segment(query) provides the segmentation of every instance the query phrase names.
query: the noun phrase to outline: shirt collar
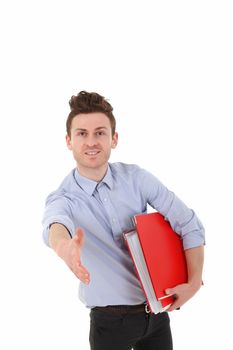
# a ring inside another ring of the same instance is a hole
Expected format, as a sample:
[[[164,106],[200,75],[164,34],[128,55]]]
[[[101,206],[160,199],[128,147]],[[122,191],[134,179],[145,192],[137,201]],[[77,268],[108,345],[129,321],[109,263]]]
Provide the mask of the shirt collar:
[[[113,179],[111,170],[108,164],[108,168],[106,174],[102,180],[99,183],[97,182],[87,178],[79,174],[79,173],[76,167],[75,171],[75,175],[74,173],[75,179],[76,181],[81,188],[87,193],[91,196],[94,192],[97,186],[100,187],[102,184],[103,183],[107,185],[111,190],[113,186]]]
[[[105,183],[111,190],[113,187],[113,178],[111,169],[109,165],[108,164],[108,168],[106,173],[104,177],[100,182],[99,185],[102,183]]]

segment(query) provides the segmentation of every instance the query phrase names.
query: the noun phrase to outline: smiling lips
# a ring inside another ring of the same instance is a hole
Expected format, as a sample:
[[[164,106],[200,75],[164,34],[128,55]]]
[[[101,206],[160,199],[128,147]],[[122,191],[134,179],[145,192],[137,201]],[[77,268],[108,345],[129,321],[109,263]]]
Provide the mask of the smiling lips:
[[[84,153],[89,156],[94,156],[98,154],[99,153],[101,152],[98,150],[91,150],[93,151],[88,151]]]

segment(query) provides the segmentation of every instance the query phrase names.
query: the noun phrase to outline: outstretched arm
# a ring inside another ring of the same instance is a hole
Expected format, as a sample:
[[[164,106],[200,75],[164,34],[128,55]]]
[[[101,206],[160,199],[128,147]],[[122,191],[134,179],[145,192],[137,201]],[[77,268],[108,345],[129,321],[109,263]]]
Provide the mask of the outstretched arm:
[[[81,253],[81,249],[84,243],[84,233],[82,229],[78,228],[73,238],[71,238],[69,233],[67,229],[63,225],[56,223],[51,225],[49,233],[49,244],[51,248],[53,248],[60,258],[62,258],[78,279],[80,279],[83,283],[88,284],[90,281],[90,277],[89,273],[86,268],[82,265],[80,257]]]

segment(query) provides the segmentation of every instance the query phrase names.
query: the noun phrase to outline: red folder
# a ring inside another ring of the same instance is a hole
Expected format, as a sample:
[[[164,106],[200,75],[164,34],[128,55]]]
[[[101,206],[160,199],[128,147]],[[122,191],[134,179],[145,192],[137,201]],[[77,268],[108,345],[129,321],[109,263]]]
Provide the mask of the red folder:
[[[165,310],[167,306],[171,304],[174,300],[172,296],[168,297],[165,291],[167,288],[171,288],[183,283],[187,283],[187,267],[181,238],[171,227],[168,221],[167,222],[160,213],[152,213],[148,214],[139,214],[134,216],[135,230],[123,234],[125,238],[145,294],[152,312],[157,313]],[[148,287],[149,283],[151,284],[156,297],[148,296]],[[154,298],[158,299],[157,300],[154,307],[151,305]],[[147,271],[142,270],[144,265]],[[145,276],[148,272],[148,278]]]

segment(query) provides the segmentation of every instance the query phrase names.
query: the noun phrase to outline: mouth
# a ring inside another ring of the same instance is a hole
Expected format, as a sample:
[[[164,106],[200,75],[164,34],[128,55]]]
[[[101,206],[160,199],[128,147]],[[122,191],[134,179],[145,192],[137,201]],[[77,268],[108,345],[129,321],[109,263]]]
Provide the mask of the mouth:
[[[95,156],[101,152],[99,151],[88,151],[84,153],[86,154],[85,155],[91,156]]]

